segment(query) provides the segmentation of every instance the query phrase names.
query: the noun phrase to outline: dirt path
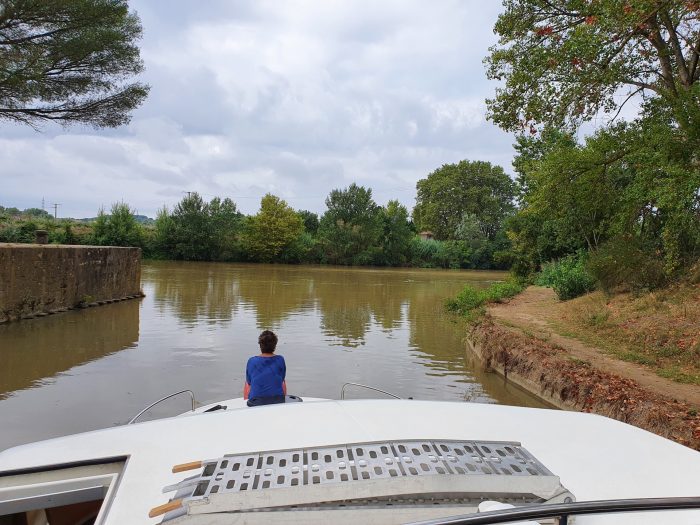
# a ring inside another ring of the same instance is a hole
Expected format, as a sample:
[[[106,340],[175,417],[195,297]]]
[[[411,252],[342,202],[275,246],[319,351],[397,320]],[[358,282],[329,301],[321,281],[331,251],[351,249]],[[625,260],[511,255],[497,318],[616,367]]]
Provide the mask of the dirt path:
[[[700,386],[678,383],[659,376],[641,365],[620,360],[607,354],[602,350],[557,332],[553,322],[557,320],[557,306],[559,302],[551,289],[532,286],[506,304],[491,305],[488,310],[494,319],[503,325],[517,328],[526,334],[543,340],[559,347],[573,357],[587,362],[597,368],[635,381],[641,386],[653,392],[700,407]]]

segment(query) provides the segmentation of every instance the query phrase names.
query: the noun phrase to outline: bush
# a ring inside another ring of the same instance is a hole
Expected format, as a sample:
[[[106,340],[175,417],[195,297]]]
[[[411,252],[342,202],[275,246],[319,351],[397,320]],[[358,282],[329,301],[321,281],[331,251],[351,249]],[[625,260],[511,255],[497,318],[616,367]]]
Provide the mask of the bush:
[[[494,283],[484,290],[483,291],[487,303],[501,303],[504,299],[513,297],[519,294],[524,289],[524,285],[513,279],[498,283]]]
[[[282,251],[279,257],[279,262],[286,264],[295,264],[314,263],[318,262],[317,243],[314,237],[309,233],[305,231]]]
[[[664,261],[653,246],[644,246],[641,241],[630,236],[620,236],[611,239],[595,251],[590,254],[587,265],[588,270],[606,293],[614,291],[647,291],[662,287],[667,281],[667,276],[664,270]]]
[[[540,273],[535,282],[536,285],[552,287],[560,300],[568,300],[582,295],[595,289],[596,280],[592,275],[588,273],[585,263],[585,256],[581,254],[570,256],[544,264]]]
[[[426,240],[417,236],[412,239],[410,246],[410,257],[412,266],[427,267],[434,267],[434,263],[435,255],[438,251],[439,241],[430,240]]]
[[[495,283],[484,289],[477,289],[470,285],[465,286],[463,290],[459,292],[455,298],[446,300],[445,305],[448,310],[452,312],[457,313],[469,319],[473,319],[483,312],[483,308],[486,304],[502,302],[504,299],[513,297],[518,294],[524,289],[524,285],[515,279],[509,279],[508,281]]]
[[[410,262],[412,266],[435,268],[448,268],[455,269],[472,267],[472,251],[466,242],[450,240],[446,241],[430,240],[425,240],[415,236],[410,243]]]

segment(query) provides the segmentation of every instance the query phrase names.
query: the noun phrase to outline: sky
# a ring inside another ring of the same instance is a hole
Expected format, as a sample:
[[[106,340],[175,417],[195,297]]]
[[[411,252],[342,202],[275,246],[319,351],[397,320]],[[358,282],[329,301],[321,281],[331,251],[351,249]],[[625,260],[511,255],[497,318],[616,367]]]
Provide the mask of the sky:
[[[89,217],[119,201],[127,202],[137,213],[153,217],[163,205],[171,208],[189,191],[198,191],[205,199],[230,197],[245,214],[257,212],[262,195],[273,193],[295,208],[323,213],[329,191],[355,183],[372,188],[375,201],[382,205],[396,198],[411,210],[415,203],[416,182],[444,164],[466,159],[489,161],[512,173],[513,137],[486,120],[485,99],[494,95],[495,83],[487,80],[482,60],[496,41],[492,29],[502,5],[499,0],[381,0],[332,0],[244,1],[130,0],[130,7],[140,15],[144,32],[140,51],[146,67],[140,78],[152,87],[148,98],[125,127],[105,130],[47,125],[40,131],[0,120],[0,205],[24,208],[60,203],[58,217]]]

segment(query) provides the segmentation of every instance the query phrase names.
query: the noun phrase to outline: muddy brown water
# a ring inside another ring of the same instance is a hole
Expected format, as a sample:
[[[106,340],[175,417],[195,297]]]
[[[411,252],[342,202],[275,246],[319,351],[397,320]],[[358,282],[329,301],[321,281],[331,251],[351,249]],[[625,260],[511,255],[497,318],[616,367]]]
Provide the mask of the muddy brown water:
[[[542,402],[495,375],[483,373],[465,352],[464,328],[443,310],[443,300],[457,293],[467,282],[481,287],[506,276],[499,272],[347,268],[330,267],[168,262],[144,262],[141,276],[145,298],[0,325],[0,450],[13,445],[125,423],[142,408],[164,395],[187,388],[194,390],[199,404],[242,395],[246,359],[257,352],[256,339],[261,329],[274,329],[280,337],[278,352],[286,357],[288,392],[309,397],[339,398],[343,382],[357,382],[372,385],[407,398],[544,406]],[[189,399],[179,396],[149,411],[148,418],[170,416],[188,410]],[[381,396],[353,388],[346,393],[348,398]]]

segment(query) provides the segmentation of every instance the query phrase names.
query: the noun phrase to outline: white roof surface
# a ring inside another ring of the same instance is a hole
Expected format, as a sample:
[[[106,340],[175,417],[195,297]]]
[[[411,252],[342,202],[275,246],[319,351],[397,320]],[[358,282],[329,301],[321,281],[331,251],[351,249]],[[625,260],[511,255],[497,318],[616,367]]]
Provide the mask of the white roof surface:
[[[12,448],[0,453],[0,471],[120,456],[129,457],[106,524],[158,523],[160,518],[148,519],[149,509],[168,501],[161,490],[193,473],[171,474],[171,467],[176,464],[219,457],[228,454],[374,441],[423,439],[448,440],[518,441],[561,480],[562,484],[576,496],[577,501],[626,498],[700,496],[700,453],[650,433],[608,418],[582,413],[469,403],[407,400],[365,400],[337,401],[308,399],[304,402],[248,408],[239,400],[222,401],[229,410],[159,420],[80,434]],[[700,511],[684,511],[671,514],[619,515],[609,518],[579,517],[575,523],[668,523],[700,523]]]

